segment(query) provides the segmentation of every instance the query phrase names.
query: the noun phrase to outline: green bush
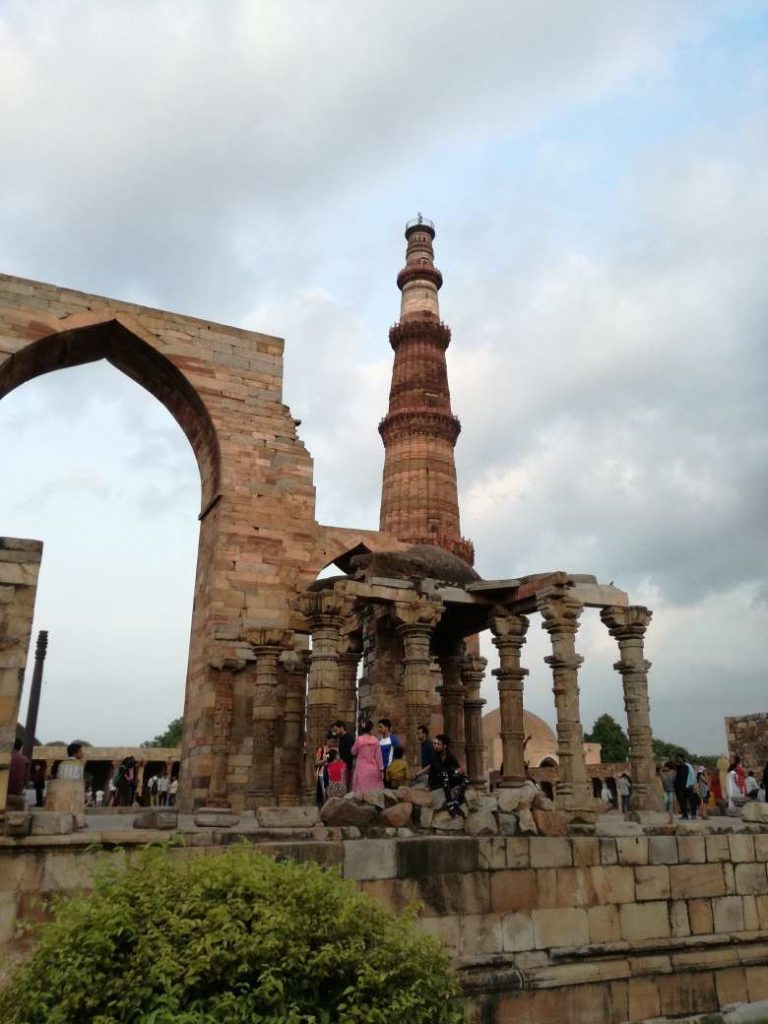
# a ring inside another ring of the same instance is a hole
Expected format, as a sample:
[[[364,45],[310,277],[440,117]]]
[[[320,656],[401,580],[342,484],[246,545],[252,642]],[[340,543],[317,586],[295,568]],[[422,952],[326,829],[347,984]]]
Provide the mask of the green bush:
[[[212,857],[192,856],[177,860],[161,849],[148,850],[136,865],[122,872],[107,868],[98,873],[94,892],[59,903],[53,921],[43,927],[35,953],[0,994],[0,1023],[15,1024],[270,1024],[359,1024],[456,1024],[464,1019],[457,984],[450,974],[448,954],[437,941],[419,931],[410,912],[396,916],[332,872],[311,863],[277,862],[244,848]]]

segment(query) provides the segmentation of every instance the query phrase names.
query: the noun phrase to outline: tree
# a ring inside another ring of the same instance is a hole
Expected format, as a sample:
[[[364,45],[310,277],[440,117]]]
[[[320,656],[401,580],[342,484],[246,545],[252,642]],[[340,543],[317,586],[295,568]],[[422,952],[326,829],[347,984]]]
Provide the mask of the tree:
[[[234,1024],[323,1021],[345,1024],[459,1024],[464,1018],[458,983],[450,971],[450,956],[442,944],[416,927],[416,907],[397,916],[332,871],[312,862],[277,861],[244,848],[209,857],[196,856],[174,861],[172,849],[154,847],[125,869],[102,867],[93,891],[57,905],[53,921],[44,926],[35,952],[0,993],[0,1024],[79,1024],[86,1020],[109,1024],[208,1024],[216,1021]]]
[[[629,756],[629,742],[626,734],[619,724],[607,713],[600,716],[595,722],[591,733],[585,736],[586,742],[601,743],[601,762],[606,763],[622,763],[627,761]]]
[[[170,722],[165,731],[157,736],[153,739],[142,742],[141,746],[144,748],[153,748],[157,747],[166,748],[176,747],[181,744],[183,724],[183,719],[180,717]]]

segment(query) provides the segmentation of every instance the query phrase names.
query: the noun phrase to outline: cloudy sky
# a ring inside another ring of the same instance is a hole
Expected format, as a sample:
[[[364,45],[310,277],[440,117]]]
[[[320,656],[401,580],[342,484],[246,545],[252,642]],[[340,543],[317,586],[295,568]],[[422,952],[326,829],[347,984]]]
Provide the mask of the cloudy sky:
[[[386,408],[391,356],[386,332],[399,310],[395,277],[404,257],[403,223],[419,210],[436,221],[442,315],[454,331],[449,363],[454,409],[464,425],[457,453],[464,533],[476,542],[478,571],[490,578],[561,568],[614,581],[655,611],[648,639],[655,734],[708,753],[724,747],[723,715],[768,711],[768,528],[768,419],[766,415],[768,211],[768,3],[736,0],[548,0],[376,2],[213,0],[144,3],[0,0],[0,271],[277,334],[286,340],[285,394],[315,460],[320,521],[376,528],[383,452],[375,426]],[[46,544],[35,627],[52,633],[39,734],[45,741],[80,736],[98,743],[138,742],[155,734],[181,712],[201,490],[195,460],[181,430],[157,401],[105,363],[51,374],[23,385],[0,402],[0,534],[42,538]],[[583,719],[588,726],[603,711],[623,716],[614,647],[593,611],[581,630]],[[553,721],[545,635],[534,619],[527,651],[527,706]]]

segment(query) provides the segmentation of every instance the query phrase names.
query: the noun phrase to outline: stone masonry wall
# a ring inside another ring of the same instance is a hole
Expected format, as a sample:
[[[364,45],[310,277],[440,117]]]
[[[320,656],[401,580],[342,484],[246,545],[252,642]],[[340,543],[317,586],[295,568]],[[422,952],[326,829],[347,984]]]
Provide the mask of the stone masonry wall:
[[[421,926],[448,945],[469,1000],[472,1020],[486,1024],[541,1024],[542,1020],[570,1024],[615,1024],[712,1011],[734,1001],[768,999],[768,834],[659,835],[625,838],[415,837],[395,835],[369,839],[343,838],[351,833],[331,828],[279,829],[282,812],[258,811],[262,829],[199,832],[186,836],[187,848],[168,848],[169,858],[216,852],[243,836],[272,855],[314,859],[339,868],[363,890],[394,910],[419,900]],[[0,942],[11,942],[18,914],[39,915],[38,897],[88,888],[99,842],[118,858],[130,858],[137,844],[166,837],[169,833],[95,832],[71,836],[0,839]]]
[[[759,781],[762,772],[768,762],[768,711],[739,717],[727,717],[725,721],[728,752],[730,760],[739,755],[745,768],[754,770]]]
[[[37,585],[43,547],[40,541],[0,537],[0,809],[5,807],[11,750],[15,739],[18,709],[31,638]]]

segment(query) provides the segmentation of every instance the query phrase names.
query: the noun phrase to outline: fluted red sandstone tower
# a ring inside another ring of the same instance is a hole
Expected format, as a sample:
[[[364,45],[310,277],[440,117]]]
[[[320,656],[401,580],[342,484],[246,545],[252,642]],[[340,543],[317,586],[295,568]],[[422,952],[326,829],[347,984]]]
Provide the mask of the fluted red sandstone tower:
[[[451,408],[445,353],[451,337],[450,329],[440,321],[438,298],[443,276],[434,265],[433,240],[435,236],[434,224],[420,216],[406,225],[406,264],[396,279],[402,293],[400,320],[390,329],[389,340],[395,354],[388,413],[378,426],[385,448],[380,529],[407,543],[438,546],[473,564],[474,552],[471,542],[461,537],[454,449],[461,427]]]

